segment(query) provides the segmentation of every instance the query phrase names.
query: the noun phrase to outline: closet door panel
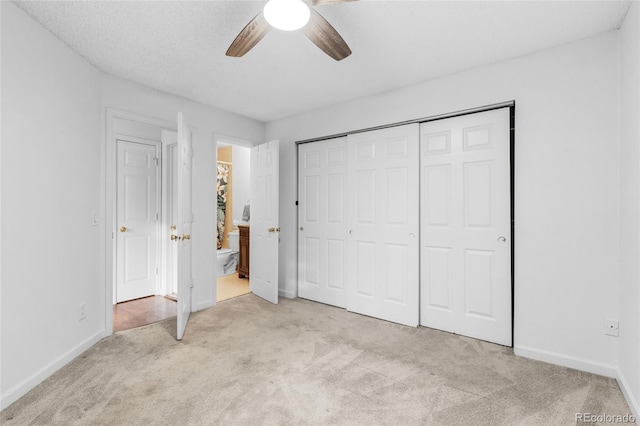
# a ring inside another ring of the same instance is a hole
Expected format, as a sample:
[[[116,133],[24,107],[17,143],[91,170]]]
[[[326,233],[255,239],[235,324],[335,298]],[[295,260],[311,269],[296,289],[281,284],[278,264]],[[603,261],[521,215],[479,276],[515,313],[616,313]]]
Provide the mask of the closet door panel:
[[[339,307],[346,307],[346,238],[347,234],[346,219],[346,198],[347,169],[346,138],[328,140],[299,145],[298,150],[299,177],[298,214],[298,293],[299,297]]]
[[[421,124],[421,309],[420,324],[431,327],[509,346],[512,344],[511,297],[510,132],[509,108],[500,109],[430,122]]]
[[[347,310],[411,326],[417,326],[419,319],[419,153],[419,128],[418,123],[356,134],[348,135],[349,180],[347,202],[347,211],[349,215],[348,258],[347,270],[348,293]]]

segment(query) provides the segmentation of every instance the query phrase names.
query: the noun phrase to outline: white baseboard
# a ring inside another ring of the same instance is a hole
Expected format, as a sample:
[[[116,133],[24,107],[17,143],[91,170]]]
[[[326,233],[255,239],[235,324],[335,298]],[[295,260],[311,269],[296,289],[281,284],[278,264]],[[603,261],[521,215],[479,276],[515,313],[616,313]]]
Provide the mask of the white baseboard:
[[[215,305],[217,305],[216,304],[215,300],[206,300],[208,301],[204,301],[197,304],[194,311],[200,311],[211,307]]]
[[[629,385],[621,371],[617,368],[617,375],[616,379],[621,390],[630,408],[636,419],[640,419],[640,400],[638,399],[640,395],[634,395]]]
[[[616,365],[602,363],[576,357],[569,356],[562,354],[550,352],[528,347],[516,345],[514,348],[514,352],[516,355],[561,366],[612,378],[617,378],[618,373]]]
[[[0,410],[3,410],[23,396],[43,381],[102,339],[105,335],[105,331],[101,330],[85,340],[43,368],[7,391],[0,395]]]
[[[296,295],[291,291],[287,291],[279,289],[278,293],[280,297],[282,297],[290,299],[295,299],[296,297]]]

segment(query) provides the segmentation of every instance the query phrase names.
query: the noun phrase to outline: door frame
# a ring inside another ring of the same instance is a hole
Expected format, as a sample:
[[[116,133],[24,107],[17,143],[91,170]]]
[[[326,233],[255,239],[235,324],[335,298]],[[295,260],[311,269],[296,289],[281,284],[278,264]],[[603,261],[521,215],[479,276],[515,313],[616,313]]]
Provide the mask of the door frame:
[[[510,122],[509,158],[510,160],[510,215],[511,224],[510,228],[511,246],[511,266],[510,270],[511,278],[511,347],[515,346],[515,241],[516,237],[515,220],[515,187],[516,183],[515,178],[515,120],[516,100],[507,101],[453,112],[434,115],[421,118],[355,130],[303,140],[295,141],[296,161],[296,229],[298,229],[299,181],[299,163],[298,165],[299,156],[298,145],[316,142],[343,137],[353,134],[394,127],[415,123],[421,123],[456,117],[504,108],[509,108]],[[298,281],[298,260],[297,255],[299,242],[299,238],[296,238],[296,284]],[[295,292],[297,298],[298,288],[296,285]]]
[[[116,119],[126,120],[171,131],[177,132],[177,123],[157,119],[108,107],[105,108],[104,159],[104,204],[105,218],[104,235],[105,247],[104,251],[105,265],[104,272],[105,316],[104,333],[105,337],[113,334],[113,319],[114,287],[116,283],[116,247],[115,234],[116,230],[117,170],[117,140],[122,139],[126,140],[134,137],[117,134],[114,129],[114,123]]]

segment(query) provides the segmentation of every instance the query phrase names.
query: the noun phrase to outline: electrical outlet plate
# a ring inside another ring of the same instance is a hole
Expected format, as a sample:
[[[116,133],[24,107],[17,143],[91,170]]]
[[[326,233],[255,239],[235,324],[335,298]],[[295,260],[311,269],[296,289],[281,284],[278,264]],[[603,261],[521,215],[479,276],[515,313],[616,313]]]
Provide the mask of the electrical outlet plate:
[[[605,319],[604,322],[604,334],[612,336],[618,336],[619,334],[619,324],[618,320],[612,319]]]

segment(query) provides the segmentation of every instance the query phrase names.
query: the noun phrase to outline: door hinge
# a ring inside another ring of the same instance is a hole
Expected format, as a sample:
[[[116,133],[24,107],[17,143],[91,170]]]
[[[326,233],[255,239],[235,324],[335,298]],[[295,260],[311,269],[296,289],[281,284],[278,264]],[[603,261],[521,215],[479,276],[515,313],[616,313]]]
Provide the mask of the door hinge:
[[[155,220],[158,221],[159,219],[159,213],[156,213],[155,216]]]
[[[159,269],[157,266],[155,269],[155,274],[158,275],[159,273]]]
[[[159,158],[154,158],[155,164],[157,167],[159,164]]]

